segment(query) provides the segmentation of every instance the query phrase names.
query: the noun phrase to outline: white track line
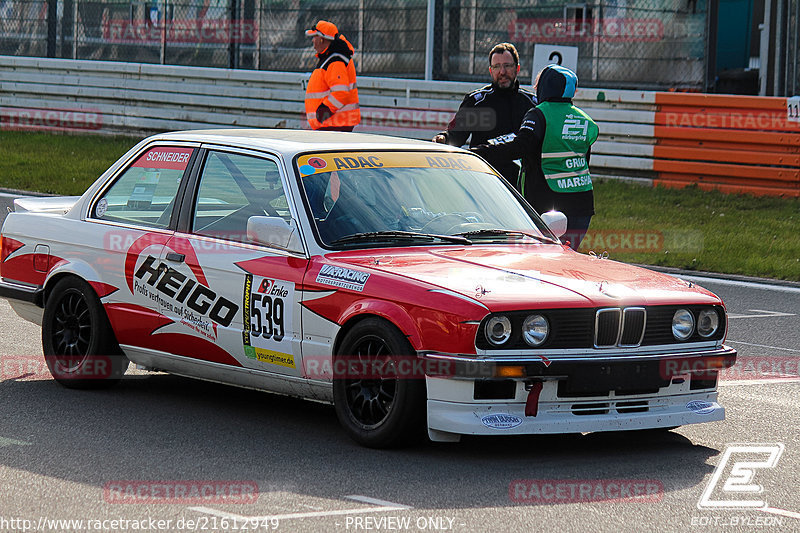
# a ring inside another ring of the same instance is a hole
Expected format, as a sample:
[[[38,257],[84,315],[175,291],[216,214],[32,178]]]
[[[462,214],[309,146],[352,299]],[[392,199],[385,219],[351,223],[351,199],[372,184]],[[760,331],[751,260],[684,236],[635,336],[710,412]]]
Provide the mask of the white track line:
[[[348,499],[374,504],[379,506],[374,507],[346,509],[327,511],[321,511],[290,513],[276,515],[256,516],[245,516],[218,510],[206,507],[191,507],[190,510],[233,520],[259,522],[273,520],[284,520],[332,516],[406,510],[413,507],[359,495],[349,495]]]
[[[760,509],[761,511],[774,514],[788,517],[798,519],[800,519],[800,513],[786,510],[768,507]]]

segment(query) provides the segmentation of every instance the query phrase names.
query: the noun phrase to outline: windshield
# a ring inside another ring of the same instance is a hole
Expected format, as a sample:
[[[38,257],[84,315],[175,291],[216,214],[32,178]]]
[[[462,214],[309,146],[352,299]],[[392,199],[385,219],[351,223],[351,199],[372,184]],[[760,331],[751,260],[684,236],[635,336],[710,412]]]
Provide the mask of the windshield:
[[[327,246],[346,247],[358,242],[369,241],[369,246],[396,244],[442,244],[442,239],[431,239],[432,235],[452,236],[459,235],[483,242],[507,242],[512,239],[543,237],[538,242],[548,242],[553,236],[534,212],[520,201],[500,178],[479,157],[463,153],[421,152],[354,152],[308,154],[300,156],[297,161],[307,205],[322,243]],[[416,234],[420,234],[417,242],[411,242]]]

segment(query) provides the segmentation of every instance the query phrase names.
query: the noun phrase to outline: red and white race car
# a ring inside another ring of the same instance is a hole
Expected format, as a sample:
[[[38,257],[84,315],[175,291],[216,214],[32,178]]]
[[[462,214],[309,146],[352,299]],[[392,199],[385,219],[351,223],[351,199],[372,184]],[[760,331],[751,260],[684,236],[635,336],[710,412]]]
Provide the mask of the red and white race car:
[[[462,434],[500,435],[665,428],[724,419],[724,410],[717,402],[717,370],[733,365],[737,352],[723,344],[728,319],[720,298],[695,285],[663,274],[575,252],[558,241],[567,224],[561,213],[539,215],[479,157],[457,148],[425,142],[357,134],[270,130],[212,130],[162,134],[147,138],[122,157],[80,197],[19,199],[3,224],[0,292],[20,316],[42,325],[43,352],[54,378],[66,386],[90,388],[112,384],[122,377],[130,361],[149,369],[331,402],[346,432],[361,444],[376,447],[396,445],[426,433],[434,441],[457,441]]]

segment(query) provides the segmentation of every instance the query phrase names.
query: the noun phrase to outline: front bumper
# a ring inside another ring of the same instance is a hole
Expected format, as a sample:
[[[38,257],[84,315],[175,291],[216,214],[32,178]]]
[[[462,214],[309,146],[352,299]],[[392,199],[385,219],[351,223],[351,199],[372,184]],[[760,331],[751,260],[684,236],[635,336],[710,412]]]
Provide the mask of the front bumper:
[[[606,354],[560,357],[551,360],[538,356],[501,356],[483,357],[443,354],[419,354],[434,368],[446,368],[448,372],[430,373],[426,376],[428,395],[427,411],[429,429],[447,434],[532,434],[607,431],[660,428],[723,420],[726,412],[717,402],[717,370],[733,366],[737,351],[725,346],[692,352],[624,355]],[[505,381],[509,386],[504,394],[496,397],[480,397],[477,383]]]

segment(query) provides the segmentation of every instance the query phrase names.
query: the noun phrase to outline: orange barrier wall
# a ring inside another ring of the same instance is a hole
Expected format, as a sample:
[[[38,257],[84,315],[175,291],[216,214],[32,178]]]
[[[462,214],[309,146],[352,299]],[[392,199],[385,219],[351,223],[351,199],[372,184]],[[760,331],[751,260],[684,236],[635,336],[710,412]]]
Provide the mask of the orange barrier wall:
[[[653,155],[654,184],[671,187],[682,187],[696,183],[701,189],[717,189],[725,192],[800,197],[800,123],[787,120],[787,99],[783,98],[675,93],[656,93],[655,140]]]

